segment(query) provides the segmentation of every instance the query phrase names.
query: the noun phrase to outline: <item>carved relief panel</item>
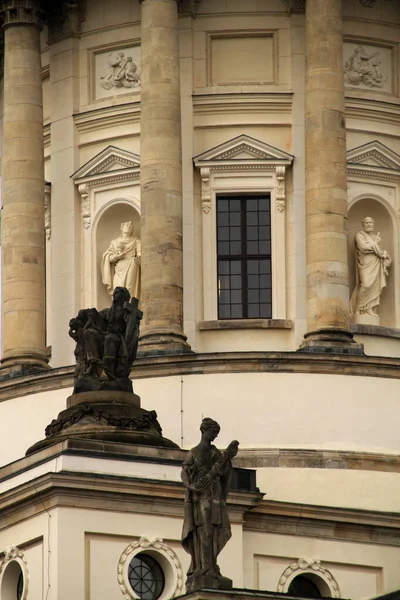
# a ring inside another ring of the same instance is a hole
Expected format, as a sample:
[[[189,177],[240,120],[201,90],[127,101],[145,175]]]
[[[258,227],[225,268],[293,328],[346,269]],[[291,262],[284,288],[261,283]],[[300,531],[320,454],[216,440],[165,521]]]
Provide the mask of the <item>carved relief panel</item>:
[[[345,86],[351,88],[365,89],[389,93],[394,93],[392,71],[392,49],[384,46],[378,46],[361,43],[345,41],[343,46],[344,56],[344,74]]]
[[[108,48],[105,50],[94,51],[92,55],[92,100],[96,100],[118,95],[135,92],[139,91],[141,80],[141,51],[139,43],[130,45],[117,47],[113,49]]]

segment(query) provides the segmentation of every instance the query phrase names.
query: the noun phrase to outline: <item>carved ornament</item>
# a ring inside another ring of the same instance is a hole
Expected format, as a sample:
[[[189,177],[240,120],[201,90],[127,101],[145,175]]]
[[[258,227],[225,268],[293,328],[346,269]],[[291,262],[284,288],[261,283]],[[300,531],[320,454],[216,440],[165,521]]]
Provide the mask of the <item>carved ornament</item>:
[[[174,574],[174,588],[170,595],[172,597],[178,596],[184,593],[184,578],[183,569],[179,559],[173,549],[165,544],[162,538],[156,538],[151,541],[147,538],[143,536],[138,540],[134,541],[129,544],[120,557],[117,568],[117,576],[119,585],[124,598],[127,600],[133,600],[132,589],[128,581],[127,574],[130,561],[135,555],[147,550],[153,550],[165,556],[173,568]]]
[[[21,600],[26,600],[28,595],[29,579],[29,574],[27,566],[27,561],[24,552],[16,546],[12,546],[4,549],[4,557],[2,562],[0,562],[0,580],[7,567],[10,563],[14,561],[18,563],[20,567],[23,574],[24,582]]]
[[[44,205],[45,209],[44,213],[45,223],[45,231],[46,239],[49,240],[51,239],[51,184],[47,182],[45,183],[44,192],[45,196],[44,201]]]
[[[43,14],[41,0],[3,0],[1,3],[0,13],[3,21],[3,28],[15,25],[33,25],[41,29],[43,22]]]
[[[288,15],[295,13],[300,13],[305,11],[306,0],[282,0],[285,7],[287,11]]]
[[[208,214],[211,210],[211,198],[210,175],[210,168],[201,168],[200,173],[201,171],[201,191],[202,209],[205,214]]]
[[[89,195],[89,184],[82,184],[77,187],[81,196],[81,209],[82,219],[83,225],[85,229],[89,229],[91,224],[91,209]]]
[[[157,420],[157,413],[154,411],[146,411],[142,414],[136,417],[117,417],[89,403],[82,403],[76,406],[76,410],[71,414],[64,418],[55,419],[47,426],[45,431],[46,437],[51,437],[59,435],[62,431],[72,426],[85,419],[85,422],[92,422],[103,423],[121,429],[128,429],[136,431],[142,431],[154,429],[160,432],[160,426]]]
[[[43,7],[46,21],[49,28],[49,41],[52,42],[65,37],[78,36],[82,31],[84,20],[85,22],[87,0],[61,0],[61,2],[54,2],[54,0],[43,0]]]
[[[277,182],[276,189],[276,208],[279,212],[283,212],[285,209],[286,192],[285,185],[285,174],[286,170],[285,166],[280,165],[276,167],[276,178]]]
[[[278,583],[277,591],[283,593],[287,592],[289,586],[292,579],[303,572],[315,573],[323,579],[329,587],[333,598],[340,598],[340,590],[337,582],[330,571],[324,568],[319,560],[314,559],[310,561],[300,558],[297,562],[293,562],[287,567],[281,576]]]

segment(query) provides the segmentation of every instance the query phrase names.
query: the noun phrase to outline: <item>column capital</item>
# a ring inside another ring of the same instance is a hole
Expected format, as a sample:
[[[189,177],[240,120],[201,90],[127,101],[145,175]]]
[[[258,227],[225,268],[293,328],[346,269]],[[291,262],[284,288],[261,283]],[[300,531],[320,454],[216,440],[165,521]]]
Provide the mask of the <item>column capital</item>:
[[[0,12],[3,21],[2,26],[4,28],[15,25],[33,25],[40,29],[42,28],[43,20],[43,13],[40,0],[2,0],[0,6]]]

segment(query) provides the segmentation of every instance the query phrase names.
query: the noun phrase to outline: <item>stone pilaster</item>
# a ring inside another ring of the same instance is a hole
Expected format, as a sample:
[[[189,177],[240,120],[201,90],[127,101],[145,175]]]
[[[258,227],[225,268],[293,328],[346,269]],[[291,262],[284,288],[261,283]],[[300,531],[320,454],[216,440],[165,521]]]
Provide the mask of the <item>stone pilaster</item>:
[[[144,314],[140,349],[141,354],[157,354],[164,353],[179,354],[190,350],[183,332],[183,266],[182,243],[182,177],[181,122],[177,0],[142,0],[141,60],[142,64],[141,87],[141,227],[142,253],[141,306]]]
[[[46,367],[45,350],[45,274],[44,251],[45,238],[44,231],[44,164],[42,86],[40,39],[41,15],[39,0],[3,0],[0,6],[3,19],[5,53],[4,76],[4,108],[3,131],[2,184],[3,217],[2,222],[2,303],[3,350],[2,365],[6,367],[37,368]]]
[[[305,95],[306,210],[307,312],[308,329],[302,349],[312,351],[329,351],[360,352],[358,345],[353,342],[349,327],[349,297],[348,274],[346,147],[344,84],[342,50],[342,0],[306,0],[306,72]]]

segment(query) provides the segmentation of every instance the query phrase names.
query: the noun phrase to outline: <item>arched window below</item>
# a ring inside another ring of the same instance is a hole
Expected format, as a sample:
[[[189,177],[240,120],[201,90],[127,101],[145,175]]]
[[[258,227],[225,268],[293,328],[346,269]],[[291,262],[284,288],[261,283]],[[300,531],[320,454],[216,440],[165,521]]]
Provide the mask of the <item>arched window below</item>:
[[[330,597],[330,595],[327,591],[327,587],[323,580],[312,574],[297,575],[291,582],[288,589],[288,595],[304,598],[315,598]],[[323,585],[319,585],[320,581]]]

